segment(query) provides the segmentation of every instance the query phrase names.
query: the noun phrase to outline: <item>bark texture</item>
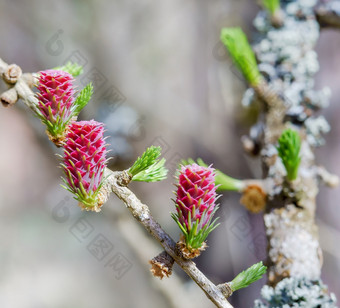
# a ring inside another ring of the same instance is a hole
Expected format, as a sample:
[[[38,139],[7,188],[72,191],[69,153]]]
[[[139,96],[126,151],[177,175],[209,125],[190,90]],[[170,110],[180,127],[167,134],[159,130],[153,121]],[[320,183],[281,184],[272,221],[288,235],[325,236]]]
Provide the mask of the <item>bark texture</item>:
[[[268,284],[274,287],[285,278],[291,277],[298,280],[303,279],[307,281],[318,281],[321,275],[322,257],[318,236],[318,229],[315,222],[316,200],[320,179],[329,184],[332,180],[337,181],[332,175],[327,174],[326,178],[322,178],[320,168],[316,166],[313,152],[314,148],[323,144],[322,134],[329,131],[329,126],[326,120],[321,116],[317,116],[316,112],[327,106],[329,97],[329,89],[318,91],[314,89],[314,75],[318,71],[319,66],[314,48],[320,33],[320,26],[317,19],[314,0],[298,0],[296,1],[281,1],[283,20],[282,26],[273,25],[269,14],[263,11],[259,13],[254,22],[255,27],[259,33],[254,47],[260,70],[266,81],[263,85],[248,90],[243,101],[246,105],[259,101],[263,109],[263,115],[255,127],[263,131],[258,134],[259,140],[252,141],[263,146],[259,152],[262,160],[264,178],[273,182],[272,188],[268,193],[268,200],[264,216],[264,220],[268,242]],[[278,138],[285,128],[291,128],[299,132],[302,141],[301,150],[301,162],[297,179],[291,182],[286,181],[286,172],[276,149]],[[268,100],[273,100],[273,104],[268,104]]]

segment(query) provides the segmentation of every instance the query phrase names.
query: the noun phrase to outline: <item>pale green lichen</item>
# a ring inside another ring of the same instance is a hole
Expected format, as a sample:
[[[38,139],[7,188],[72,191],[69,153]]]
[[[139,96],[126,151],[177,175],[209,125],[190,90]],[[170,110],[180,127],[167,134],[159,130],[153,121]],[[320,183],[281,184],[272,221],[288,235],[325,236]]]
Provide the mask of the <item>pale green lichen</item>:
[[[337,308],[335,294],[328,294],[327,287],[323,284],[321,280],[308,280],[304,278],[287,278],[276,284],[278,285],[274,288],[265,285],[260,292],[264,300],[265,301],[257,300],[255,302],[254,308],[288,308],[292,307],[297,308]]]

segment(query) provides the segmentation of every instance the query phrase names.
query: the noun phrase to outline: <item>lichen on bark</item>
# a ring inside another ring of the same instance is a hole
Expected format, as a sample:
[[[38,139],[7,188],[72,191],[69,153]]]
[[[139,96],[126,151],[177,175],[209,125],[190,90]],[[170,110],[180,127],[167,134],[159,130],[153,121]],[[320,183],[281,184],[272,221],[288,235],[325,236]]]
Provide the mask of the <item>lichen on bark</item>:
[[[247,89],[243,99],[243,105],[249,105],[258,100],[263,106],[264,117],[260,117],[256,127],[262,127],[262,133],[259,140],[252,140],[257,144],[262,145],[259,151],[263,167],[263,177],[273,181],[272,189],[268,193],[267,203],[264,218],[268,243],[268,286],[264,286],[264,290],[273,290],[264,297],[271,304],[268,306],[257,302],[256,307],[286,307],[278,304],[273,306],[276,292],[280,293],[285,283],[294,292],[299,290],[301,280],[305,291],[309,286],[321,285],[320,279],[322,263],[322,255],[318,238],[318,229],[315,223],[316,200],[320,178],[318,168],[315,163],[314,154],[314,148],[324,143],[322,135],[330,130],[329,125],[323,116],[319,116],[315,113],[328,105],[330,90],[326,88],[318,91],[314,89],[314,76],[320,68],[314,48],[321,30],[315,14],[316,0],[301,0],[289,1],[281,0],[281,7],[284,20],[282,27],[272,26],[270,15],[264,11],[259,12],[254,21],[254,25],[258,33],[255,37],[254,49],[259,65],[259,71],[264,76],[267,87],[264,92],[263,88]],[[277,139],[284,128],[292,128],[299,133],[302,141],[300,154],[301,160],[297,179],[292,181],[287,180],[285,169],[277,152]],[[274,92],[282,104],[276,113],[277,104],[270,106],[263,96],[274,97]],[[293,295],[287,307],[321,307],[295,304]],[[316,292],[314,287],[310,287],[310,293]],[[322,307],[335,307],[331,300],[330,305]],[[320,287],[324,295],[326,287]],[[284,110],[284,116],[280,119],[282,110]]]

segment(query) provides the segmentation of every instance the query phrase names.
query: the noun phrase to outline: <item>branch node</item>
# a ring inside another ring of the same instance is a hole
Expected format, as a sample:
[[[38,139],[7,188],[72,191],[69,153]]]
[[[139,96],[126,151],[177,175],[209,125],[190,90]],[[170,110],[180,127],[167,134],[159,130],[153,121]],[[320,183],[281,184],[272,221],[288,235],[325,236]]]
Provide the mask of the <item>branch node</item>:
[[[232,289],[231,288],[229,283],[225,283],[221,284],[217,285],[217,286],[225,297],[227,298],[231,296],[233,293]]]
[[[329,172],[323,167],[318,167],[317,170],[317,175],[323,183],[327,186],[332,188],[336,188],[339,184],[339,177],[336,175],[332,174]]]
[[[18,95],[16,89],[13,87],[9,89],[1,94],[0,99],[1,102],[4,107],[8,107],[14,105],[18,100]]]
[[[152,266],[150,270],[153,275],[158,278],[162,279],[165,277],[169,277],[172,273],[172,268],[174,263],[174,259],[165,251],[163,251],[151,260],[149,262]]]
[[[36,79],[34,75],[35,74],[29,73],[24,73],[22,76],[22,78],[29,87],[32,88],[34,87],[36,83]]]
[[[330,2],[323,4],[320,5],[315,8],[315,13],[317,20],[322,28],[335,28],[340,29],[340,13],[338,7],[338,1],[330,1]]]
[[[246,207],[250,212],[254,213],[258,213],[264,210],[266,206],[267,200],[267,194],[263,187],[259,184],[260,182],[256,183],[255,180],[253,183],[249,183],[246,187],[243,192],[243,194],[240,200],[240,203]]]
[[[187,260],[189,260],[198,257],[201,253],[203,251],[208,247],[206,243],[207,242],[203,242],[200,248],[190,248],[190,250],[187,246],[185,238],[182,234],[180,237],[180,239],[176,244],[176,250],[177,254]]]
[[[280,9],[278,9],[271,17],[271,24],[276,28],[281,28],[284,24],[284,15],[282,10]]]
[[[132,179],[132,175],[127,171],[129,170],[125,170],[121,172],[120,172],[119,176],[117,178],[117,184],[120,186],[125,187],[130,183]]]
[[[11,84],[15,84],[21,76],[22,75],[22,71],[20,67],[19,66],[15,64],[10,64],[12,65],[8,65],[7,69],[3,72],[3,79],[6,83]]]

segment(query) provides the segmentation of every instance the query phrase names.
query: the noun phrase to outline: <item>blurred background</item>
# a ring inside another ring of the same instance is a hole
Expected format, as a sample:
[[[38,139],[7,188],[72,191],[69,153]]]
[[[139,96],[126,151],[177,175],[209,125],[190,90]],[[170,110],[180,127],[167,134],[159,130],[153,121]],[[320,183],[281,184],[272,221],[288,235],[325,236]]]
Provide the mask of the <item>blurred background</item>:
[[[182,158],[200,157],[233,177],[244,178],[261,177],[260,162],[243,154],[240,137],[247,132],[254,119],[254,112],[241,106],[242,94],[246,88],[219,42],[220,29],[224,26],[241,26],[250,36],[253,30],[252,21],[259,9],[254,0],[181,1],[177,0],[152,1],[90,0],[29,1],[1,0],[0,5],[0,56],[5,62],[19,64],[25,72],[34,72],[61,65],[70,60],[84,65],[84,73],[77,79],[79,89],[92,80],[95,87],[94,97],[81,115],[82,119],[95,119],[105,122],[113,156],[111,167],[117,170],[128,167],[148,145],[161,145],[170,173],[168,180],[158,183],[136,183],[130,186],[140,199],[149,205],[154,216],[171,236],[178,239],[179,231],[169,213],[174,211],[172,196],[175,167]],[[161,251],[160,246],[141,229],[120,201],[112,195],[100,214],[82,212],[67,191],[60,187],[61,172],[55,148],[48,142],[42,125],[20,101],[12,108],[0,108],[0,239],[0,308],[21,308],[204,307],[214,307],[203,293],[176,266],[173,278],[160,281],[150,275],[148,261]],[[266,243],[261,215],[250,215],[239,203],[239,195],[226,192],[220,200],[221,206],[218,215],[222,224],[208,238],[209,249],[196,260],[198,266],[215,284],[229,281],[240,271],[265,258]],[[327,145],[316,151],[318,162],[340,176],[340,145],[339,96],[340,58],[338,52],[340,45],[339,31],[323,31],[317,47],[321,68],[316,79],[316,87],[330,86],[332,93],[331,106],[323,112],[333,128],[326,137]],[[339,189],[332,190],[322,187],[319,196],[317,217],[324,256],[323,278],[333,292],[340,298],[340,232]],[[251,307],[266,280],[262,279],[248,288],[236,292],[230,300],[235,307]]]

